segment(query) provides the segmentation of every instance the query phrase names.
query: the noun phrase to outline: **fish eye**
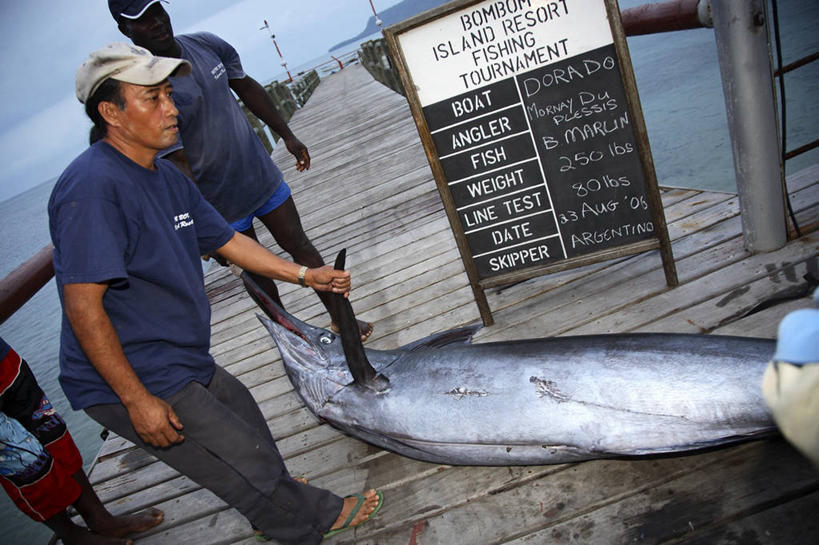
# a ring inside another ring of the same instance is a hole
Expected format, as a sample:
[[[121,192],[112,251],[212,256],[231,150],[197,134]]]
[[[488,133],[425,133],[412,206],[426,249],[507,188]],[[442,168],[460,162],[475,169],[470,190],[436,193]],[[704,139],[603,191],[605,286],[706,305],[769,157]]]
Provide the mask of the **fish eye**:
[[[328,334],[326,334],[321,336],[319,340],[321,344],[330,345],[333,341],[333,336]]]

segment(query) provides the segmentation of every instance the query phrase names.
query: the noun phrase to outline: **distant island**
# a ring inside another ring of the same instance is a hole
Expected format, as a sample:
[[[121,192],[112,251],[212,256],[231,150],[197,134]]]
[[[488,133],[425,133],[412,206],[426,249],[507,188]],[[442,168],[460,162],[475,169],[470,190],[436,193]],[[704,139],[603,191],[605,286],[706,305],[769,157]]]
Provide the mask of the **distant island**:
[[[382,21],[382,29],[404,20],[424,11],[434,8],[442,4],[446,4],[448,0],[403,0],[403,1],[379,13],[379,17]],[[370,16],[363,31],[356,36],[335,45],[328,50],[331,52],[356,42],[379,31],[374,16]]]

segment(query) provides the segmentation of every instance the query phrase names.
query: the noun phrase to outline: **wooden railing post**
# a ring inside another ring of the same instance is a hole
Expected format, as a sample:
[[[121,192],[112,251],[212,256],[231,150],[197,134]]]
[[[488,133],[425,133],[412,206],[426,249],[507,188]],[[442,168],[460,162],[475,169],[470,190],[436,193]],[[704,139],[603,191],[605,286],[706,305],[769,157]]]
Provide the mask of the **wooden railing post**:
[[[382,38],[362,43],[359,52],[359,57],[364,67],[372,76],[376,80],[398,93],[405,96],[405,92],[399,76],[391,57],[390,53],[385,40]]]
[[[4,322],[20,308],[44,286],[54,275],[54,271],[52,258],[53,252],[53,246],[49,244],[15,269],[0,281],[0,324]]]
[[[309,98],[320,82],[318,74],[315,70],[311,70],[300,79],[294,82],[291,86],[291,90],[299,107],[304,106]]]

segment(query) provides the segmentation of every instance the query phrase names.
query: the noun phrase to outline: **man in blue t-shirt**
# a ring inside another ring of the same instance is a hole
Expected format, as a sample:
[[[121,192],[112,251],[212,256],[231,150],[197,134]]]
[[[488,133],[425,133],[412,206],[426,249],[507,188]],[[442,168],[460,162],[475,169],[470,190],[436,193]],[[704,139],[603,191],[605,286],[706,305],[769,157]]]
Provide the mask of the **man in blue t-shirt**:
[[[178,138],[177,114],[168,77],[190,74],[188,61],[153,56],[147,50],[126,44],[113,44],[94,52],[76,73],[76,91],[100,139],[68,165],[55,186],[48,206],[56,282],[63,309],[60,358],[60,382],[73,408],[82,409],[97,422],[130,440],[216,494],[248,518],[254,526],[283,544],[319,543],[325,532],[365,522],[380,507],[380,494],[371,489],[358,498],[345,498],[291,479],[258,407],[245,386],[217,365],[210,355],[210,306],[204,288],[200,254],[214,252],[256,274],[313,287],[318,290],[346,294],[351,286],[349,273],[326,266],[312,269],[285,261],[231,228],[195,187],[173,164],[155,155]]]
[[[306,147],[299,141],[279,114],[264,88],[244,71],[238,54],[232,46],[214,34],[204,32],[174,36],[170,19],[159,0],[109,0],[109,8],[121,31],[136,44],[160,56],[185,59],[192,65],[192,75],[184,78],[171,78],[176,106],[179,110],[179,125],[181,142],[162,152],[196,182],[205,197],[237,231],[255,239],[256,235],[252,222],[255,216],[267,227],[277,242],[297,263],[314,267],[325,265],[322,258],[305,233],[287,183],[256,135],[233,95],[233,90],[250,110],[282,138],[287,148],[296,158],[299,172],[310,167],[310,158]],[[274,282],[254,275],[255,280],[274,301],[283,306]],[[338,315],[328,294],[317,292],[332,318],[331,328],[337,332]],[[359,327],[363,342],[372,334],[373,324],[359,321]]]

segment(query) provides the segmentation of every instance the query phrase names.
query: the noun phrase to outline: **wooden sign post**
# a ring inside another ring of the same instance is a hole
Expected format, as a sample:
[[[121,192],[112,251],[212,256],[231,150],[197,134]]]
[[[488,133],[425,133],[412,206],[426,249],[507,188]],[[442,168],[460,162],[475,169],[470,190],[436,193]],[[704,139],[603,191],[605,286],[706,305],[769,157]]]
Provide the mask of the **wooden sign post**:
[[[485,325],[494,323],[484,290],[553,272],[659,248],[669,286],[678,282],[640,105],[616,0],[457,0],[384,30],[402,81]]]

